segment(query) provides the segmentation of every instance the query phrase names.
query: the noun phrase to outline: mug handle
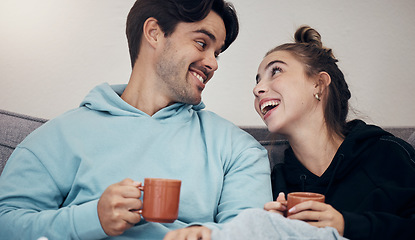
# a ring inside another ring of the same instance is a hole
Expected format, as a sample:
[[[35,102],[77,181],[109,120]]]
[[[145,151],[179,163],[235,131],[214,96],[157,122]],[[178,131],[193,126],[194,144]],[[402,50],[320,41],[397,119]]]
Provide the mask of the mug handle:
[[[130,211],[138,213],[141,215],[142,215],[142,209],[137,210],[133,209],[134,210],[130,210]],[[139,190],[143,192],[144,192],[144,186],[142,186],[138,187]]]

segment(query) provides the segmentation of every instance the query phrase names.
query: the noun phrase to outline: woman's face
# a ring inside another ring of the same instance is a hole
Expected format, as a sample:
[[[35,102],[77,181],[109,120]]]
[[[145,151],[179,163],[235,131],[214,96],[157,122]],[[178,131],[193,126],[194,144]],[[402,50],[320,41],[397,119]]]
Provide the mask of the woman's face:
[[[308,125],[312,124],[312,120],[316,117],[316,109],[318,101],[314,96],[318,89],[316,86],[317,80],[307,77],[304,70],[304,65],[299,61],[288,51],[276,51],[265,57],[258,68],[257,83],[253,91],[255,98],[255,109],[266,124],[270,132],[284,134],[290,134],[294,131]]]

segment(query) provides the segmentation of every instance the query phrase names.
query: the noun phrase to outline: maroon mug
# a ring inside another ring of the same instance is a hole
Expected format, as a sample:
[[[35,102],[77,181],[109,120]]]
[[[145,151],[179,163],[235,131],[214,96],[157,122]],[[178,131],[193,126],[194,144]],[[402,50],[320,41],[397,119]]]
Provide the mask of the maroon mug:
[[[323,202],[323,204],[325,200],[325,196],[322,194],[315,193],[309,192],[292,192],[287,195],[287,217],[288,216],[293,215],[288,212],[289,208],[290,209],[296,205],[303,202],[310,201],[314,201]]]
[[[145,220],[150,222],[171,223],[175,221],[178,217],[180,194],[181,181],[173,179],[151,178],[144,178],[144,186],[139,188],[144,192],[143,201],[143,207],[140,212]]]

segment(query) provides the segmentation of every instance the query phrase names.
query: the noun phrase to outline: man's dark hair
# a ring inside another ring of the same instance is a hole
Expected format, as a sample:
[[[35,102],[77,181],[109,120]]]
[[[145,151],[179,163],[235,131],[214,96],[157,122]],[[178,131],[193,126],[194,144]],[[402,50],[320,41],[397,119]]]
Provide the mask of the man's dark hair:
[[[237,16],[233,5],[223,0],[137,0],[131,9],[127,18],[126,31],[132,67],[134,65],[139,53],[144,23],[148,18],[153,17],[157,19],[158,23],[165,35],[167,37],[174,32],[175,28],[179,22],[195,22],[203,20],[212,10],[218,14],[223,19],[226,30],[226,36],[225,43],[221,51],[221,52],[225,51],[236,38],[239,32],[239,25]]]

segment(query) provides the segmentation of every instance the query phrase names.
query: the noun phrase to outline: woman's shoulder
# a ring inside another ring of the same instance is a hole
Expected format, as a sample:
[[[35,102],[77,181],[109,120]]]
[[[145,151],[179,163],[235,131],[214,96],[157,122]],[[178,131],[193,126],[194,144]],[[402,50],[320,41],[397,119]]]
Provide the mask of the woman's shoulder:
[[[398,172],[404,175],[411,175],[415,178],[415,151],[413,147],[408,143],[402,139],[391,135],[386,135],[381,137],[373,147],[371,151],[370,157],[373,160],[371,166],[377,169],[381,168],[389,172]],[[372,166],[374,162],[376,166]]]
[[[407,159],[414,164],[414,168],[415,166],[415,150],[411,144],[410,144],[406,141],[398,137],[386,135],[379,138],[379,147],[378,151],[386,152],[392,154],[400,155],[402,158]]]

